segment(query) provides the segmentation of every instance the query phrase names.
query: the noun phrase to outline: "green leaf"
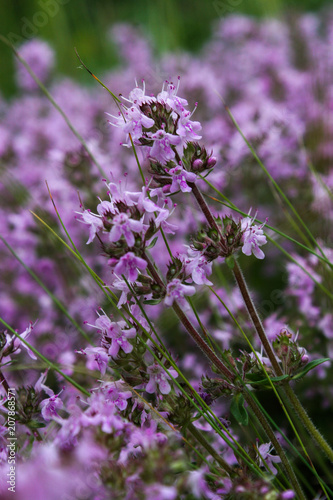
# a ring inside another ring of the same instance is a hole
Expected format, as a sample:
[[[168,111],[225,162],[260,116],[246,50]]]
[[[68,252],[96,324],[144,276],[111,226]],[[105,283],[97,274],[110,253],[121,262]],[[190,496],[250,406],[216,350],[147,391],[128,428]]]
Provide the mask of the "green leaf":
[[[267,385],[267,387],[271,387],[267,378],[262,379],[258,377],[262,377],[262,374],[249,374],[248,373],[247,378],[253,386],[254,385]],[[274,384],[274,382],[278,382],[289,378],[289,374],[285,374],[277,377],[271,377],[270,379]]]
[[[244,397],[242,393],[237,393],[233,398],[231,402],[230,409],[231,413],[240,425],[244,425],[244,426],[248,425],[248,415],[247,411],[244,406]]]
[[[158,239],[158,237],[155,237],[151,242],[146,248],[146,249],[150,249],[154,247],[155,246]]]
[[[160,303],[162,299],[160,298],[158,299],[153,299],[145,300],[144,299],[143,304],[150,305],[156,305]]]
[[[321,359],[314,360],[308,363],[305,367],[305,368],[292,377],[292,380],[296,380],[303,377],[305,375],[311,370],[323,363],[331,360],[329,359],[331,358],[319,358]]]

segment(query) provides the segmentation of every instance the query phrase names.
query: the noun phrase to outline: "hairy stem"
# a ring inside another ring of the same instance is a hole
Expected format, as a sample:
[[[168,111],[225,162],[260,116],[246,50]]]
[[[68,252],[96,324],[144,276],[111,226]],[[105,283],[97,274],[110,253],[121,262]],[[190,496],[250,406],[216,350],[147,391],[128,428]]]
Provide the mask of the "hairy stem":
[[[226,378],[228,380],[232,382],[236,377],[224,364],[216,355],[209,346],[204,339],[203,339],[182,310],[177,302],[174,302],[173,309],[187,331],[198,346],[208,358],[216,367]]]
[[[235,259],[234,264],[233,273],[237,283],[245,304],[250,317],[257,332],[261,342],[265,350],[266,354],[270,361],[275,372],[276,376],[280,376],[284,374],[275,355],[272,348],[260,319],[253,302],[247,287],[244,277],[240,268],[236,260]]]
[[[216,367],[228,380],[232,382],[236,377],[234,373],[228,369],[228,368],[217,356],[212,350],[206,342],[201,336],[194,326],[180,307],[177,302],[174,302],[172,307],[174,311],[187,331],[190,335],[194,341],[207,357]],[[148,255],[145,252],[144,257],[148,265],[148,269],[157,284],[163,289],[165,289],[165,285],[162,280],[159,274],[155,268]]]
[[[234,262],[233,273],[241,293],[250,317],[256,330],[267,355],[271,363],[276,376],[284,375],[282,369],[275,355],[267,336],[249,292],[242,272],[236,260]],[[308,431],[313,439],[329,458],[333,463],[333,450],[314,425],[288,382],[284,383],[284,393],[289,400],[294,410],[298,415],[304,426]],[[211,227],[220,231],[212,214],[205,200],[196,185],[191,184],[192,191],[207,221]]]
[[[282,464],[297,495],[297,500],[307,500],[303,492],[295,474],[283,449],[275,435],[267,419],[258,406],[247,391],[244,391],[244,397],[246,401],[252,410],[254,414],[260,423],[267,436],[281,460]]]
[[[267,355],[270,360],[276,375],[279,376],[284,374],[276,358],[265,332],[250,295],[246,285],[246,283],[238,264],[235,259],[233,271],[235,278],[250,316],[253,323],[262,343]],[[217,224],[216,221],[201,192],[195,184],[191,184],[192,192],[198,203],[200,208],[205,216],[207,221],[211,227],[217,230],[220,235],[220,229]]]
[[[284,374],[275,356],[272,348],[269,342],[258,314],[248,291],[246,283],[239,266],[237,262],[235,261],[233,272],[250,316],[266,352],[267,356],[270,360],[276,375],[279,376]],[[291,387],[287,381],[283,386],[285,395],[289,400],[294,410],[313,439],[329,458],[333,463],[333,450],[324,438],[316,428]]]
[[[221,232],[219,227],[216,222],[216,221],[201,192],[195,184],[191,183],[189,184],[201,210],[205,216],[208,223],[211,227],[217,230],[218,234],[222,233]]]
[[[186,427],[189,431],[195,438],[208,452],[225,471],[230,476],[236,475],[233,469],[216,451],[206,439],[202,433],[191,423]]]
[[[317,443],[327,456],[333,464],[333,451],[331,447],[315,426],[293,390],[288,384],[284,384],[283,389],[291,403],[295,412],[301,420],[304,426],[307,430],[313,440]]]

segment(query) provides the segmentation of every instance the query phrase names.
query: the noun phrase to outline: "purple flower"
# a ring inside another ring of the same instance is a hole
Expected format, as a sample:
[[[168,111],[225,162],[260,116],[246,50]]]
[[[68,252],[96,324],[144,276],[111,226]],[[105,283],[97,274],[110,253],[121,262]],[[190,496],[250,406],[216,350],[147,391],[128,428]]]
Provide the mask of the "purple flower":
[[[107,316],[100,316],[95,323],[97,328],[103,331],[105,337],[102,342],[103,347],[107,349],[110,356],[115,357],[117,356],[120,349],[122,349],[126,354],[130,353],[133,349],[133,347],[128,341],[129,338],[134,338],[136,335],[136,330],[133,326],[133,328],[126,329],[126,321],[121,321],[116,323],[111,321]],[[111,347],[109,341],[111,338]]]
[[[135,282],[138,277],[138,269],[143,270],[147,268],[147,262],[143,259],[139,257],[135,256],[134,252],[129,252],[121,257],[114,269],[114,272],[118,275],[123,275],[127,278],[129,282]]]
[[[58,417],[57,411],[63,407],[63,403],[59,396],[62,391],[56,395],[54,394],[53,390],[41,383],[41,387],[50,397],[44,400],[40,404],[42,409],[41,410],[42,415],[45,420],[51,420],[55,417]]]
[[[164,81],[162,90],[157,96],[157,101],[162,104],[166,106],[168,110],[172,110],[177,112],[178,114],[182,114],[184,110],[188,103],[186,99],[177,97],[177,94],[179,87],[180,80],[178,80],[177,88],[172,82]],[[165,91],[165,82],[167,84],[167,88]]]
[[[124,280],[120,279],[116,279],[112,284],[112,287],[116,289],[121,291],[121,295],[118,301],[117,307],[120,308],[127,302],[127,296],[130,291],[128,285]]]
[[[87,361],[86,365],[88,369],[92,370],[96,370],[96,369],[100,371],[103,376],[106,372],[106,369],[108,365],[109,358],[107,353],[104,348],[100,347],[88,347],[81,351],[77,352],[87,355]]]
[[[54,66],[54,53],[50,46],[44,41],[34,39],[23,44],[18,51],[20,55],[28,64],[40,80],[44,83],[48,78]],[[39,88],[38,84],[34,80],[22,63],[18,61],[17,66],[17,76],[16,78],[19,86],[25,90],[35,90]]]
[[[152,365],[147,367],[147,372],[149,375],[149,381],[145,389],[149,394],[155,393],[158,388],[162,394],[166,395],[171,391],[171,387],[168,381],[171,377],[168,375],[163,367],[156,363]],[[177,379],[178,375],[175,369],[169,368],[168,370],[172,377]]]
[[[145,496],[151,500],[176,500],[178,493],[176,487],[172,486],[167,486],[160,484],[156,483],[158,484],[153,484],[146,487],[145,490]]]
[[[273,464],[274,463],[279,463],[281,462],[281,458],[279,456],[270,454],[270,452],[273,448],[271,443],[265,443],[261,445],[260,445],[258,449],[258,450],[260,457],[260,466],[264,468],[264,460],[271,471],[273,475],[276,475],[278,471],[277,470]]]
[[[282,492],[280,496],[281,500],[289,500],[294,499],[296,495],[294,491],[290,490],[285,490],[287,491]]]
[[[28,355],[34,360],[37,360],[37,357],[31,350],[24,342],[21,342],[21,339],[26,340],[26,339],[30,334],[33,329],[33,325],[31,322],[30,324],[26,330],[21,334],[20,333],[20,338],[16,337],[15,336],[14,343],[15,350],[18,354],[20,351],[20,349],[17,349],[21,346],[24,347],[27,351]]]
[[[207,275],[210,275],[212,272],[212,263],[208,263],[204,256],[201,255],[197,252],[193,252],[194,258],[186,256],[180,256],[182,259],[185,266],[185,271],[186,275],[191,275],[193,282],[199,285],[205,284],[210,286],[214,284],[208,280]]]
[[[162,164],[164,164],[174,159],[175,157],[175,153],[172,147],[181,143],[181,139],[179,136],[167,133],[163,130],[159,130],[155,133],[148,136],[155,141],[150,149],[149,156]]]
[[[167,210],[169,209],[163,208],[159,208],[159,212],[158,215],[154,221],[156,225],[157,228],[161,226],[164,232],[170,234],[175,234],[175,232],[178,228],[179,227],[175,225],[167,221],[167,220],[174,210],[175,206],[172,211]]]
[[[101,231],[104,227],[102,220],[96,215],[91,213],[90,210],[84,210],[83,214],[78,212],[81,217],[82,218],[77,218],[78,221],[88,225],[90,226],[89,231],[89,238],[86,244],[90,244],[94,239],[97,233],[97,232]]]
[[[172,306],[174,300],[177,300],[181,306],[186,307],[187,305],[186,301],[183,297],[187,295],[189,296],[194,295],[196,290],[194,286],[186,285],[182,284],[181,280],[177,279],[173,279],[170,283],[167,284],[166,291],[166,295],[164,301],[165,305]]]
[[[155,97],[145,95],[145,81],[143,81],[143,88],[141,89],[140,87],[136,86],[129,94],[129,98],[124,100],[127,100],[138,106],[140,106],[144,103],[151,103],[157,100],[156,99]]]
[[[122,105],[123,109],[123,115],[119,111],[119,116],[117,117],[107,113],[106,114],[110,116],[116,120],[116,123],[108,122],[112,125],[121,128],[123,132],[127,134],[127,139],[126,144],[130,147],[131,143],[129,135],[130,134],[133,141],[137,144],[143,133],[143,128],[149,129],[153,127],[155,123],[153,119],[146,116],[135,106],[128,108]]]
[[[183,192],[190,192],[193,190],[188,186],[187,182],[194,183],[197,178],[196,174],[192,172],[188,172],[180,165],[169,170],[168,172],[172,177],[172,184],[170,190],[171,194],[179,190],[179,189]]]
[[[192,121],[189,119],[193,114],[188,111],[184,111],[184,112],[178,122],[177,130],[177,134],[185,141],[193,141],[200,140],[202,136],[197,134],[201,129],[202,127],[199,121]]]
[[[250,256],[252,252],[253,255],[259,259],[263,259],[265,256],[263,252],[259,247],[267,243],[266,237],[263,232],[263,224],[260,226],[252,225],[254,220],[249,217],[247,217],[241,220],[241,229],[243,233],[241,240],[243,244],[242,251],[245,255]]]
[[[122,390],[122,381],[118,381],[116,382],[108,382],[104,383],[101,387],[102,392],[105,394],[106,401],[111,402],[121,411],[125,410],[128,404],[127,400],[132,397],[131,391],[126,391]]]
[[[115,216],[112,221],[113,226],[109,234],[109,240],[112,242],[117,242],[123,235],[125,239],[128,246],[130,247],[134,246],[135,240],[133,232],[140,233],[143,229],[143,220],[139,221],[130,219],[125,213],[120,213]]]

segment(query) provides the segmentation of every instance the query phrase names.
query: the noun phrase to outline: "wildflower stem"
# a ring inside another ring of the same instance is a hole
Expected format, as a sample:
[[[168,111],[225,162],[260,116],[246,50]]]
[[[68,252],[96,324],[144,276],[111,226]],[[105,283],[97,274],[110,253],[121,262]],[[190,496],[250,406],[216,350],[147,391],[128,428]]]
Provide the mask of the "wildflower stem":
[[[204,339],[200,335],[180,307],[177,302],[174,302],[173,309],[184,326],[192,338],[198,346],[204,353],[208,358],[219,370],[226,378],[228,380],[232,382],[234,381],[236,377],[224,364],[216,355],[211,349]]]
[[[8,394],[8,393],[10,389],[7,381],[5,377],[2,372],[1,370],[0,372],[0,386],[2,385],[4,388],[7,394]]]
[[[262,412],[259,407],[252,398],[251,394],[244,390],[244,397],[246,401],[252,410],[254,414],[260,423],[268,438],[271,442],[275,450],[279,456],[292,485],[296,493],[299,500],[307,500],[303,492],[295,474],[283,449],[275,435],[270,425],[265,416]]]
[[[282,376],[283,372],[279,363],[274,353],[249,292],[242,272],[236,260],[234,262],[233,273],[251,319],[266,353],[271,363],[276,376]],[[295,412],[297,413],[303,424],[310,434],[312,438],[320,447],[333,463],[333,450],[314,425],[288,382],[284,383],[284,393],[291,403]],[[214,218],[199,189],[194,185],[192,185],[192,191],[198,203],[210,226],[216,229],[217,225]],[[260,408],[255,408],[261,413]],[[268,428],[271,429],[267,421]]]
[[[315,426],[302,405],[297,396],[289,384],[284,384],[283,389],[286,394],[292,405],[294,410],[311,436],[313,440],[317,443],[327,456],[333,464],[333,451],[331,447]]]
[[[247,287],[244,277],[240,268],[236,260],[234,262],[233,273],[240,291],[249,314],[255,328],[262,344],[275,372],[276,376],[284,375],[278,361],[275,355],[268,339],[265,331],[255,307]]]
[[[216,451],[206,439],[202,433],[191,423],[186,427],[189,431],[195,438],[208,452],[225,471],[230,476],[234,476],[235,472],[233,469]]]
[[[240,268],[236,260],[234,262],[233,273],[252,321],[259,336],[267,355],[270,360],[275,372],[277,376],[283,375],[282,370],[276,358],[265,332],[250,295],[244,278]],[[194,195],[209,225],[220,233],[220,230],[201,192],[195,184],[191,185],[193,195]]]
[[[198,203],[200,208],[205,216],[207,221],[211,227],[217,230],[218,234],[220,234],[220,229],[217,224],[214,217],[211,212],[211,211],[206,202],[201,192],[198,187],[194,184],[193,183],[189,183],[190,188],[191,187],[193,195],[194,195]]]
[[[212,350],[196,329],[192,324],[185,314],[176,301],[172,305],[174,311],[187,331],[198,346],[208,358],[212,362],[227,379],[232,382],[236,377],[224,364],[217,356]],[[159,274],[155,268],[148,255],[144,252],[143,256],[147,262],[149,271],[156,282],[162,289],[165,289],[165,286]]]

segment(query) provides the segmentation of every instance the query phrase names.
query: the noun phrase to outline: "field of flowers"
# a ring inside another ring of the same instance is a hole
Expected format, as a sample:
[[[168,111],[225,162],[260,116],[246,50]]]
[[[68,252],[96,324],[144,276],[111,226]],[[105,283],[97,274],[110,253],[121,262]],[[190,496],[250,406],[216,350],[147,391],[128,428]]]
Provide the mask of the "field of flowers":
[[[333,218],[333,12],[259,21],[237,14],[221,20],[199,54],[168,54],[157,58],[145,36],[129,24],[114,24],[111,33],[123,65],[101,76],[77,54],[79,67],[90,74],[95,86],[86,87],[53,71],[57,55],[47,42],[35,38],[12,50],[16,68],[17,94],[12,100],[0,98],[0,497],[4,500],[134,500],[253,499],[272,500],[333,498],[332,356],[333,350],[332,278],[333,262],[332,222]]]

